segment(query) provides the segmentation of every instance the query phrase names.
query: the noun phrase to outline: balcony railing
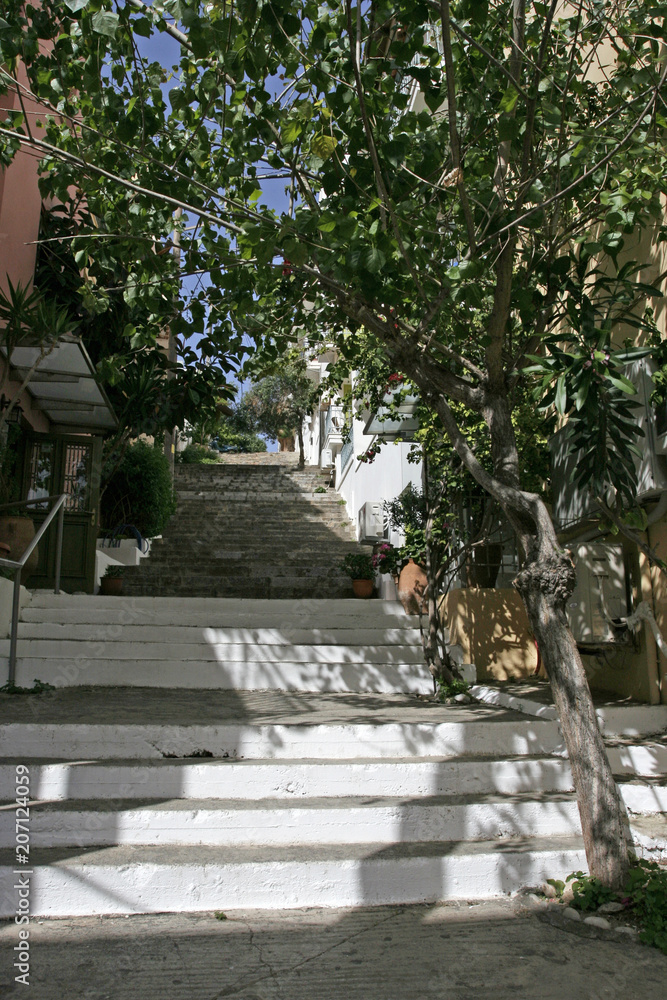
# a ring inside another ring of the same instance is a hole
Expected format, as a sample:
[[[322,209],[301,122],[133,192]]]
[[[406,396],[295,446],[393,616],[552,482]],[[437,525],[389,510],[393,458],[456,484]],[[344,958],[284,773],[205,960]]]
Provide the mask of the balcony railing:
[[[354,451],[354,444],[352,431],[349,431],[347,436],[343,443],[340,455],[341,466],[340,467],[342,472],[346,469],[353,457]]]
[[[342,406],[338,404],[332,404],[326,412],[325,425],[325,442],[332,436],[341,437],[344,424],[344,415]]]

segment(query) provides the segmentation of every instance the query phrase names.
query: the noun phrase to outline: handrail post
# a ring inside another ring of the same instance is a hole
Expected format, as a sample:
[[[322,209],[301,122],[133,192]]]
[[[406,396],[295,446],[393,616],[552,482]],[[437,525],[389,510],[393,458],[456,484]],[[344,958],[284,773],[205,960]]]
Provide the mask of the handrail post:
[[[8,681],[10,686],[15,684],[16,674],[18,621],[20,612],[20,593],[22,569],[17,569],[15,573],[13,596],[10,641],[9,664],[9,672]]]
[[[15,575],[12,608],[9,660],[9,675],[8,680],[10,685],[15,683],[17,652],[18,624],[20,612],[20,592],[22,571],[28,559],[58,512],[57,542],[54,592],[58,594],[60,590],[60,581],[64,527],[64,520],[65,504],[68,497],[62,493],[59,497],[46,499],[56,499],[57,503],[53,507],[38,531],[23,553],[20,559],[16,561],[1,559],[0,562],[7,568],[15,568]],[[23,503],[24,506],[34,501]]]
[[[57,596],[60,592],[60,581],[62,557],[62,551],[64,527],[64,523],[65,503],[63,502],[60,507],[58,515],[57,537],[56,548],[55,579],[54,592]]]

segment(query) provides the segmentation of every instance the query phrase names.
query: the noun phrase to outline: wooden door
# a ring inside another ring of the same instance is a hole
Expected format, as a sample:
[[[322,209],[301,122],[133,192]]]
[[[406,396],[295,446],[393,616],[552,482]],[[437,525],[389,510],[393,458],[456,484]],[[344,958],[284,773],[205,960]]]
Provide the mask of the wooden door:
[[[27,443],[24,479],[24,498],[31,499],[66,493],[61,578],[61,588],[67,592],[93,592],[98,513],[102,439],[98,437],[84,436],[33,435]],[[28,586],[35,588],[50,588],[54,586],[57,532],[55,521],[39,545],[39,561],[36,573],[29,578]],[[50,504],[32,507],[32,517],[37,529],[43,521]]]

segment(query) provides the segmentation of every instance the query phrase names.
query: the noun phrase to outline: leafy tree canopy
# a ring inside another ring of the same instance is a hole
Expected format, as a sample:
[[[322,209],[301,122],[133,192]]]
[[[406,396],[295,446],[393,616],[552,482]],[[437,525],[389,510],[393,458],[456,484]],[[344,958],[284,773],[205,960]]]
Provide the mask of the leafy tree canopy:
[[[5,163],[22,143],[38,149],[44,157],[43,191],[69,205],[87,206],[71,246],[90,309],[104,309],[124,262],[123,301],[141,307],[145,319],[131,334],[130,345],[150,344],[179,290],[169,249],[174,229],[181,229],[182,272],[207,276],[170,319],[177,334],[204,333],[200,349],[211,356],[241,353],[248,330],[270,359],[298,328],[327,332],[353,366],[362,347],[354,331],[365,325],[400,369],[417,370],[424,354],[432,368],[420,387],[483,411],[482,393],[517,379],[531,354],[544,401],[573,416],[574,442],[586,452],[579,474],[600,494],[611,484],[627,502],[633,495],[633,464],[619,457],[633,429],[623,368],[628,355],[610,350],[616,326],[651,327],[642,305],[651,288],[637,283],[637,269],[625,260],[628,237],[660,217],[664,169],[661,43],[665,5],[634,1],[611,8],[590,0],[578,5],[422,1],[366,4],[247,0],[236,3],[46,0],[38,5],[10,0],[0,30],[4,87],[15,87],[19,59],[26,65],[38,108],[23,94],[23,112],[12,114],[0,133]],[[180,56],[173,70],[141,55],[143,41],[161,31],[180,41]],[[267,179],[284,179],[292,190],[290,208],[281,213],[265,207],[263,189]],[[91,265],[107,273],[107,281],[85,275]],[[590,415],[603,414],[592,438]],[[180,207],[187,213],[175,227],[173,212]]]

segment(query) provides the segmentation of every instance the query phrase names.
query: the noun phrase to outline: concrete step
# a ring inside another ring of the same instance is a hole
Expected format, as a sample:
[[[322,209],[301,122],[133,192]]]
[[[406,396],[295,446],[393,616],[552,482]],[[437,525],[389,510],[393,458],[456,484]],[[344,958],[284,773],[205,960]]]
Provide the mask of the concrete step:
[[[174,583],[166,583],[157,578],[149,577],[144,580],[138,578],[134,581],[130,580],[124,588],[125,597],[140,596],[167,596],[174,597],[211,596],[222,598],[232,597],[280,599],[343,598],[349,595],[351,588],[335,585],[330,582],[314,584],[302,581],[299,585],[288,583],[256,580],[246,581],[242,584],[217,582],[205,582],[190,580]]]
[[[578,836],[482,841],[387,845],[375,843],[335,846],[229,848],[221,854],[219,847],[114,847],[90,850],[75,848],[34,849],[30,854],[31,916],[51,916],[118,913],[188,912],[217,909],[254,908],[289,908],[309,906],[352,906],[435,902],[445,899],[488,898],[513,891],[517,886],[538,884],[548,877],[564,878],[572,871],[585,867],[585,854]],[[16,882],[14,850],[0,853],[0,876],[8,886]],[[0,899],[0,917],[13,917],[17,906],[13,893],[8,892]]]
[[[339,651],[339,660],[299,659],[297,646],[292,661],[267,656],[260,662],[230,659],[228,653],[236,647],[226,647],[222,650],[226,658],[217,660],[215,647],[205,650],[192,646],[171,648],[165,643],[163,651],[146,649],[137,644],[107,643],[53,644],[51,653],[45,650],[42,656],[31,655],[22,649],[28,643],[22,643],[16,666],[16,684],[30,688],[35,678],[60,688],[72,685],[99,685],[113,688],[117,686],[257,691],[381,693],[408,693],[428,695],[433,691],[432,677],[412,647],[406,647],[405,662],[389,662],[389,653],[375,661],[357,664],[344,661],[344,650]],[[0,670],[8,671],[8,658],[0,656]],[[262,649],[282,651],[282,647],[268,646]],[[185,655],[173,658],[177,651],[192,655]],[[311,647],[315,650],[336,647]]]
[[[392,665],[417,665],[424,670],[422,648],[415,645],[380,644],[368,645],[320,644],[296,644],[288,641],[287,635],[282,643],[259,644],[255,643],[228,642],[217,629],[202,629],[197,641],[181,642],[141,639],[104,639],[102,649],[99,640],[88,640],[85,645],[94,642],[97,647],[96,654],[102,662],[132,661],[137,664],[144,661],[182,664],[186,661],[197,661],[187,666],[194,668],[199,661],[210,661],[220,664],[238,663],[252,670],[254,665],[273,664],[279,665],[298,664],[315,669],[319,666],[357,666],[361,672],[375,664],[382,668]],[[88,652],[77,639],[24,639],[21,644],[20,657],[27,660],[72,660]],[[9,656],[9,640],[0,640],[0,657]],[[241,684],[240,689],[255,690],[255,685],[248,689]]]
[[[265,799],[299,802],[311,799],[350,799],[363,795],[372,802],[392,798],[402,802],[466,795],[469,800],[492,796],[540,796],[574,791],[569,763],[559,757],[539,756],[489,757],[462,755],[455,758],[399,758],[384,760],[357,758],[345,761],[323,760],[238,760],[190,757],[139,761],[31,761],[28,769],[31,801],[76,803],[82,800],[147,800],[150,792],[151,800],[229,800],[254,802]],[[650,778],[616,776],[620,794],[629,812],[634,815],[667,815],[667,775]],[[17,760],[0,761],[0,801],[11,801],[15,794]]]
[[[294,802],[306,798],[365,796],[414,798],[424,796],[475,794],[514,795],[531,791],[546,792],[572,792],[572,780],[568,762],[559,757],[533,756],[482,757],[463,754],[454,758],[424,758],[398,757],[393,759],[359,758],[344,761],[296,759],[241,760],[202,758],[102,761],[30,761],[30,786],[32,799],[55,801],[89,799],[137,798],[188,799],[233,798],[239,800],[279,798]],[[0,800],[11,800],[15,794],[17,760],[0,762]]]
[[[617,778],[622,797],[628,810],[632,813],[645,815],[660,813],[667,813],[667,773],[657,776],[640,778],[636,776],[629,780]],[[664,833],[667,838],[667,824]]]
[[[249,723],[245,721],[197,724],[142,722],[141,701],[135,705],[136,723],[51,722],[48,707],[34,706],[37,722],[8,722],[0,727],[0,758],[54,758],[72,760],[185,758],[192,756],[254,760],[314,759],[319,760],[381,759],[425,756],[443,758],[467,754],[501,757],[528,754],[549,754],[563,745],[555,722],[536,720],[528,724],[512,719],[490,719],[488,725],[476,723],[471,716],[461,713],[462,721],[456,721],[458,712],[451,713],[452,722],[405,722],[379,721],[376,725],[356,721],[353,708],[348,712],[346,721],[305,724],[274,722]]]
[[[33,622],[113,624],[149,623],[159,625],[181,624],[205,627],[274,628],[288,629],[310,627],[322,628],[418,628],[418,617],[406,615],[399,602],[351,599],[302,599],[284,600],[199,597],[141,597],[129,599],[96,595],[57,595],[37,590],[33,595],[31,602],[21,613],[22,621]]]
[[[115,846],[119,845],[164,845],[236,847],[346,845],[374,842],[383,845],[501,839],[525,836],[557,836],[578,835],[581,831],[577,802],[573,794],[531,792],[514,795],[483,794],[430,796],[411,800],[403,798],[308,798],[296,802],[282,798],[247,800],[224,799],[120,800],[82,800],[51,803],[32,802],[29,809],[30,848]],[[0,807],[0,848],[8,848],[16,844],[14,808]]]
[[[663,742],[657,742],[650,740],[634,743],[629,742],[607,746],[607,754],[614,774],[629,776],[637,775],[650,776],[659,776],[667,773],[667,744]]]
[[[290,583],[308,585],[320,585],[324,583],[331,585],[349,585],[349,578],[341,572],[330,566],[295,565],[291,563],[232,563],[228,560],[216,560],[208,558],[201,560],[197,567],[191,566],[186,567],[177,561],[164,559],[142,566],[129,567],[123,575],[125,580],[134,580],[144,575],[166,580],[201,582],[207,582],[213,585],[242,585],[255,581],[270,581],[275,584]]]
[[[284,649],[290,646],[334,646],[345,650],[371,647],[376,650],[380,647],[413,647],[421,651],[421,636],[417,627],[376,629],[370,628],[335,628],[325,629],[311,628],[215,628],[184,625],[120,624],[108,627],[101,637],[99,625],[88,623],[57,624],[53,622],[20,622],[18,635],[21,640],[38,640],[55,644],[64,641],[119,641],[137,643],[202,644],[206,640],[206,649],[212,641],[219,647],[237,645],[243,649],[243,654],[257,659],[251,648],[255,646],[279,646]]]

